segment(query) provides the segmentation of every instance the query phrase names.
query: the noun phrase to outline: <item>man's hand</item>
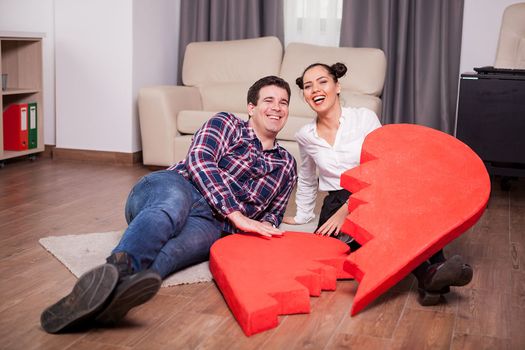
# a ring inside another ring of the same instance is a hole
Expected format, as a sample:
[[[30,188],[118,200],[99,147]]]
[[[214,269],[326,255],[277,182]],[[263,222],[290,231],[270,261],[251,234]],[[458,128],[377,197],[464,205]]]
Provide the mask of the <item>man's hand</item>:
[[[236,227],[236,228],[245,232],[255,233],[267,237],[278,236],[282,236],[283,232],[280,230],[274,227],[268,222],[260,222],[249,218],[245,216],[239,211],[235,211],[226,216]]]
[[[345,203],[342,207],[327,220],[315,233],[321,235],[338,235],[346,217],[349,215],[348,208],[348,204]]]

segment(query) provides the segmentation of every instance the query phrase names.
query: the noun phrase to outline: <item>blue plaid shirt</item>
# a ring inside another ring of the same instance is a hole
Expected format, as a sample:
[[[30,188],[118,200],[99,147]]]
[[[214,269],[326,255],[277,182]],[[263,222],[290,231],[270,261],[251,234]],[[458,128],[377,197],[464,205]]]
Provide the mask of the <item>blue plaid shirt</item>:
[[[185,159],[167,169],[177,171],[194,185],[206,199],[217,215],[224,223],[223,231],[233,233],[235,229],[229,220],[225,219],[226,215],[238,211],[252,219],[269,222],[277,227],[281,223],[289,198],[297,179],[296,161],[290,153],[276,143],[272,149],[264,150],[260,141],[248,123],[230,114],[222,112],[209,119],[194,135],[190,149]]]

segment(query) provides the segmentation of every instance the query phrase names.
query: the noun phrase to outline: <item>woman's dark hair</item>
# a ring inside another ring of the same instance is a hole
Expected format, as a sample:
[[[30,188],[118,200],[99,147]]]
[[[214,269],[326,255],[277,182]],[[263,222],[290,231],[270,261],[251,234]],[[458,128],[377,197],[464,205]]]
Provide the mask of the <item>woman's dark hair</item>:
[[[347,68],[345,64],[340,62],[338,62],[330,66],[326,64],[322,63],[314,63],[310,65],[305,69],[300,77],[296,79],[296,83],[302,91],[303,89],[303,79],[306,72],[310,69],[316,66],[320,66],[326,69],[329,74],[335,82],[338,82],[338,79],[344,76],[347,72]]]
[[[291,91],[289,85],[286,81],[279,77],[275,76],[267,76],[260,79],[253,84],[249,89],[247,95],[247,102],[252,104],[256,106],[259,98],[259,93],[262,88],[266,86],[276,86],[282,88],[286,90],[288,95],[288,100],[290,100]]]

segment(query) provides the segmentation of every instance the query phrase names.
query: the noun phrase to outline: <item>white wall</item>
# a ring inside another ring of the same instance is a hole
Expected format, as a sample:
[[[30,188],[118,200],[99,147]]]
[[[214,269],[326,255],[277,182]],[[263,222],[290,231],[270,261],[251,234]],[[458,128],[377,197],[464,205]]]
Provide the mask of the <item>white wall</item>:
[[[496,52],[502,16],[505,8],[512,4],[520,2],[516,0],[465,0],[464,5],[464,9],[463,32],[460,67],[460,73],[469,72],[473,72],[473,67],[493,66],[496,58]]]
[[[67,148],[130,152],[135,152],[140,148],[136,107],[136,95],[141,86],[161,84],[174,84],[176,80],[176,65],[180,0],[92,0],[0,0],[0,31],[26,31],[47,33],[43,41],[44,53],[44,83],[45,143]],[[461,63],[460,72],[472,71],[472,67],[494,65],[502,13],[506,7],[519,1],[513,0],[465,0]],[[56,64],[57,68],[56,121],[55,126],[55,39],[57,43]]]
[[[133,7],[133,87],[132,91],[133,105],[132,150],[141,150],[137,105],[136,98],[141,87],[152,85],[175,85],[177,81],[179,25],[180,1],[166,0],[134,0]]]
[[[137,92],[142,86],[164,84],[175,84],[177,79],[178,32],[179,22],[180,0],[8,0],[0,0],[0,31],[14,31],[41,32],[46,34],[43,44],[44,52],[44,114],[45,144],[65,148],[124,152],[128,153],[140,150],[140,137],[136,101]]]
[[[44,144],[55,144],[55,78],[54,55],[54,0],[0,0],[0,31],[20,32],[34,32],[43,33],[46,35],[43,39],[43,85],[44,93],[43,97],[44,133]]]
[[[63,148],[127,152],[132,152],[131,136],[132,132],[132,34],[132,4],[126,0],[55,0],[55,49],[56,71],[56,147]]]
[[[110,151],[130,153],[141,150],[136,97],[140,88],[147,85],[176,84],[178,37],[178,14],[180,1],[160,0],[90,0],[55,0],[56,100],[57,137],[55,146],[63,148]]]

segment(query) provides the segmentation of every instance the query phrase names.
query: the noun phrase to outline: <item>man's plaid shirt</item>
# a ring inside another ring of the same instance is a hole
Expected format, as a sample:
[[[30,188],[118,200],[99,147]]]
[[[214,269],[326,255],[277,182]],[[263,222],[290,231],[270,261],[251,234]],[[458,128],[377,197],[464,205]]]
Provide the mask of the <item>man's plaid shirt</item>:
[[[235,211],[239,211],[248,217],[260,221],[266,221],[276,226],[280,226],[292,190],[296,183],[297,179],[296,161],[290,153],[276,143],[273,149],[264,150],[260,141],[248,123],[230,114],[222,112],[209,119],[195,134],[187,158],[167,169],[177,171],[194,185],[206,199],[215,212],[218,218],[224,221],[223,231],[233,233],[235,229],[229,220],[224,220],[225,216]]]

